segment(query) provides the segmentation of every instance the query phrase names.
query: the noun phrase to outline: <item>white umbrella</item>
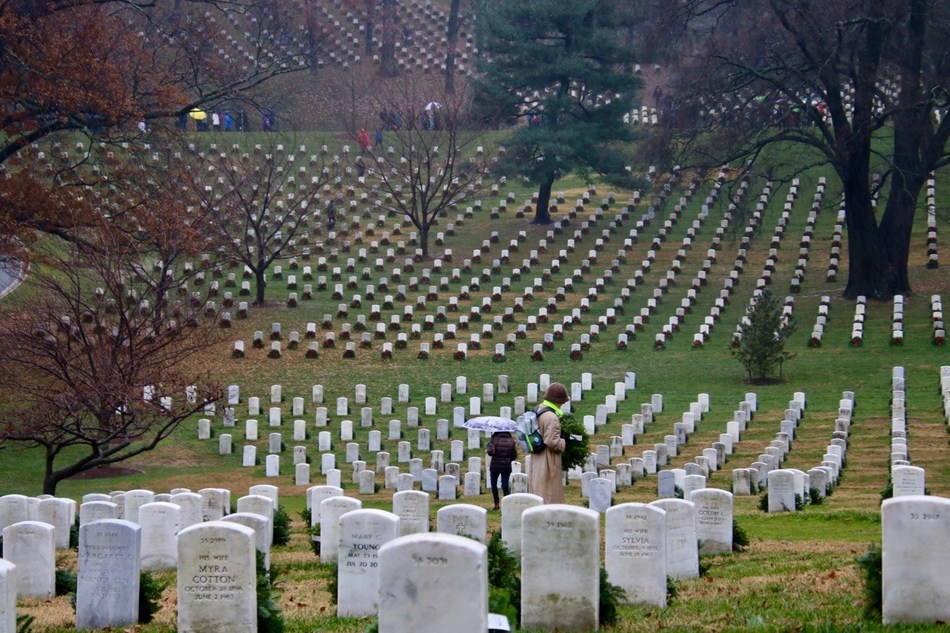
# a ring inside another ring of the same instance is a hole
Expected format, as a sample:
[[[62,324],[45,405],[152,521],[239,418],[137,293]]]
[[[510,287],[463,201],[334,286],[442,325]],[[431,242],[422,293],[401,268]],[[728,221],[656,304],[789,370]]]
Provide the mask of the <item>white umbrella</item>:
[[[429,102],[425,107],[425,111],[430,111],[434,109],[440,109],[442,106],[442,104],[438,102]]]
[[[516,421],[498,416],[479,416],[467,420],[460,425],[464,428],[491,432],[502,431],[506,431],[511,432],[516,430]]]

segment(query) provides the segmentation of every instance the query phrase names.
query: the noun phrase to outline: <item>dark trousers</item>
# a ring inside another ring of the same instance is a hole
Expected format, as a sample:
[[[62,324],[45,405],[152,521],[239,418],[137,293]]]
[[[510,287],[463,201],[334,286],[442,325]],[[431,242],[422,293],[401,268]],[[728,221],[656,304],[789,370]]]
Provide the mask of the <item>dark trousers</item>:
[[[503,494],[506,496],[510,494],[510,488],[509,484],[511,471],[503,472],[497,472],[492,470],[490,473],[490,482],[494,503],[499,505],[498,485],[498,481],[500,477]]]

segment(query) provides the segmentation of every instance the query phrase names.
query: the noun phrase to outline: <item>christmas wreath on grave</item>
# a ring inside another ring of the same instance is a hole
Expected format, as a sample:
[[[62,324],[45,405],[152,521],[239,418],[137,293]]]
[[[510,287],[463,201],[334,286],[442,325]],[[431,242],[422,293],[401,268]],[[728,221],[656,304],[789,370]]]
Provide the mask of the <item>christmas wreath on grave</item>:
[[[589,447],[589,437],[584,428],[583,422],[578,421],[572,413],[567,413],[560,419],[561,429],[561,434],[565,439],[565,447],[562,457],[562,469],[567,470],[576,466],[584,466],[590,452]]]
[[[531,358],[532,361],[543,361],[544,359],[543,353],[539,350],[535,350],[537,351],[533,351]]]
[[[575,349],[570,352],[570,359],[575,361],[580,360],[581,360],[582,356],[582,354],[581,350]]]

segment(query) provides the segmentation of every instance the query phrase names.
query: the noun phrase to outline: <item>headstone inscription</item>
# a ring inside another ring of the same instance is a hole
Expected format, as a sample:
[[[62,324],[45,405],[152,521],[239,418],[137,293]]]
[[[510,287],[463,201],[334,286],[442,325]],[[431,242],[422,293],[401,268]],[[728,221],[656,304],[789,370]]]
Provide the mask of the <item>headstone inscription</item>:
[[[487,549],[485,545],[470,539],[449,534],[429,533],[404,536],[384,544],[379,551],[380,580],[379,585],[379,633],[402,633],[406,631],[451,631],[455,633],[484,633],[488,628],[488,604]]]
[[[132,626],[138,623],[139,602],[141,526],[128,521],[115,519],[106,519],[81,526],[79,531],[78,570],[76,597],[76,628],[81,630]]]
[[[606,511],[605,544],[605,564],[608,577],[611,583],[623,588],[627,603],[634,604],[644,604],[665,607],[667,598],[666,531],[666,512],[659,507],[640,503],[623,503]]]
[[[521,627],[548,630],[597,630],[599,623],[600,515],[592,510],[563,504],[549,504],[526,509],[522,515],[522,572]],[[559,596],[557,601],[550,600],[551,595]],[[551,551],[557,551],[559,556],[551,556]]]
[[[185,528],[178,535],[178,632],[183,633],[257,633],[257,621],[255,531],[245,526],[232,522],[212,521]]]

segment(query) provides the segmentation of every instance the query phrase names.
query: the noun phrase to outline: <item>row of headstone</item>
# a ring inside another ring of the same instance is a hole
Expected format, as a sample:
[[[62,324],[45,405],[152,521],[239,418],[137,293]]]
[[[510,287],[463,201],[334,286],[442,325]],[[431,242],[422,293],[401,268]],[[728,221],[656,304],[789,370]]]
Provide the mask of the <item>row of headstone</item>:
[[[853,392],[845,391],[840,400],[833,436],[826,448],[821,463],[805,472],[798,469],[773,467],[774,460],[783,461],[791,447],[798,421],[804,415],[805,403],[805,394],[797,391],[785,414],[781,430],[765,453],[759,456],[760,461],[753,464],[747,476],[739,469],[734,470],[734,483],[764,476],[768,492],[768,512],[795,512],[799,507],[811,503],[814,494],[823,499],[836,486],[846,461],[847,441],[855,402]],[[769,456],[774,458],[771,462]]]
[[[940,369],[940,385],[939,387],[942,395],[944,416],[948,425],[950,425],[950,365],[943,365]]]
[[[946,327],[943,314],[942,305],[942,299],[939,294],[931,295],[931,315],[933,336],[932,341],[936,346],[943,346],[946,341]]]
[[[905,496],[921,496],[925,494],[926,488],[926,474],[923,468],[912,465],[908,443],[907,423],[906,380],[905,371],[902,366],[894,366],[892,370],[891,411],[891,419],[890,472],[892,495],[896,497]]]

